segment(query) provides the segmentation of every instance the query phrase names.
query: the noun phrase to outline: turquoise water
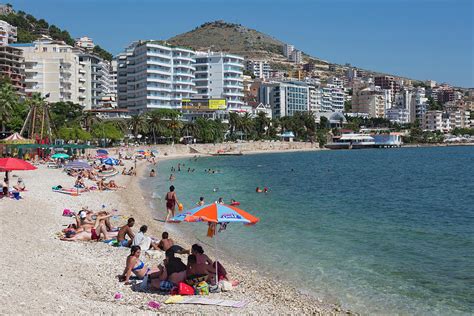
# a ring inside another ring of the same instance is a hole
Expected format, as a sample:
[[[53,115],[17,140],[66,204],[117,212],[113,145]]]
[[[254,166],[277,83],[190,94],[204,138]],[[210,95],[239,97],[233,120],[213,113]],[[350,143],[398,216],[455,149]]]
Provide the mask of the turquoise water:
[[[158,168],[158,177],[152,180],[156,192],[166,192],[169,183],[170,167],[180,162],[186,165],[174,181],[178,197],[188,209],[203,195],[209,203],[221,196],[228,202],[232,197],[241,202],[241,207],[260,218],[261,222],[250,228],[235,223],[219,236],[219,248],[236,258],[296,284],[299,288],[358,312],[367,313],[468,314],[474,311],[474,147],[451,147],[447,148],[414,148],[269,154],[203,158],[193,161],[187,159],[161,162]],[[206,226],[198,223],[174,225],[180,230],[190,230],[199,240],[205,240]],[[270,188],[271,192],[267,194],[254,193],[257,186]],[[206,174],[203,169],[221,170],[220,174]],[[161,217],[163,205],[158,202],[157,207]],[[186,173],[188,167],[197,169],[194,173]],[[218,186],[219,192],[212,192]]]

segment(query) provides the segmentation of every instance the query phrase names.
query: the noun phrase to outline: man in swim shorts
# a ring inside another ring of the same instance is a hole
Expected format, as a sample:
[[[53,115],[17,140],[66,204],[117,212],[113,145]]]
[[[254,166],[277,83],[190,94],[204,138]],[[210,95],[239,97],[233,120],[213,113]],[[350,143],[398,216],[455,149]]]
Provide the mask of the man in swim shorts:
[[[190,254],[190,250],[186,250],[182,247],[178,245],[175,245],[173,240],[169,238],[168,239],[169,235],[167,231],[162,233],[162,238],[158,244],[157,246],[153,245],[154,249],[158,248],[164,251],[170,250],[169,249],[175,253],[182,254]]]
[[[122,247],[130,247],[134,238],[134,234],[131,228],[132,228],[135,222],[134,218],[129,218],[127,222],[127,224],[120,228],[119,233],[118,231],[117,239],[119,243]],[[124,237],[128,236],[130,240],[128,240]]]

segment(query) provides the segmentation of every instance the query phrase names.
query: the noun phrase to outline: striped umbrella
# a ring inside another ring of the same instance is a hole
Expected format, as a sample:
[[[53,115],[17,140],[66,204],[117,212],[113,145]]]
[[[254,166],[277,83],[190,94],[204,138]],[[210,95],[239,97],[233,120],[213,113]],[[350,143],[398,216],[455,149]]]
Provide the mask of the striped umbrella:
[[[255,217],[248,213],[234,206],[215,203],[196,207],[173,217],[171,221],[176,222],[206,222],[214,224],[214,230],[210,229],[208,231],[208,236],[211,237],[216,234],[214,241],[216,252],[216,262],[217,260],[217,237],[215,225],[218,223],[225,224],[233,222],[240,222],[248,225],[252,225],[259,222],[259,218]],[[218,283],[218,266],[216,263],[216,280]]]
[[[89,170],[93,168],[88,164],[89,163],[82,161],[78,160],[76,161],[72,161],[65,165],[64,169],[85,169]]]

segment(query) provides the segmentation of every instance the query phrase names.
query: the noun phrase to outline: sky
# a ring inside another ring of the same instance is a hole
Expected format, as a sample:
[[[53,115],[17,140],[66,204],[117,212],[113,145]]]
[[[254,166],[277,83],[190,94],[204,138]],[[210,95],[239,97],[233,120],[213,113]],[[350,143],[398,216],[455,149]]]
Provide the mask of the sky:
[[[120,53],[131,41],[142,39],[165,39],[190,30],[208,21],[221,20],[240,24],[257,30],[290,44],[310,55],[335,63],[343,64],[348,63],[361,68],[422,80],[429,79],[464,87],[474,87],[474,47],[473,30],[474,0],[252,0],[103,0],[6,0],[17,10],[22,10],[70,32],[73,37],[88,35],[97,44],[115,54]]]

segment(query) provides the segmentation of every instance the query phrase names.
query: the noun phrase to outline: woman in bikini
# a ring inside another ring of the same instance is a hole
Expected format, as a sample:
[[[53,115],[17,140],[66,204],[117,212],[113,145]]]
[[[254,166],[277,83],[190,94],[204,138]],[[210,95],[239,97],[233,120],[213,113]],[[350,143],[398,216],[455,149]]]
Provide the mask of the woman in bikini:
[[[126,266],[122,275],[119,276],[119,282],[125,282],[126,285],[130,284],[129,280],[132,273],[140,279],[144,279],[144,277],[152,273],[158,272],[158,269],[154,269],[146,267],[143,261],[140,260],[141,249],[140,246],[132,246],[130,255],[127,257]]]
[[[166,194],[165,198],[166,202],[167,213],[166,220],[164,221],[168,222],[171,216],[172,219],[175,215],[175,210],[176,204],[179,204],[179,201],[177,199],[176,193],[174,192],[175,188],[172,184],[170,187],[170,191]]]

